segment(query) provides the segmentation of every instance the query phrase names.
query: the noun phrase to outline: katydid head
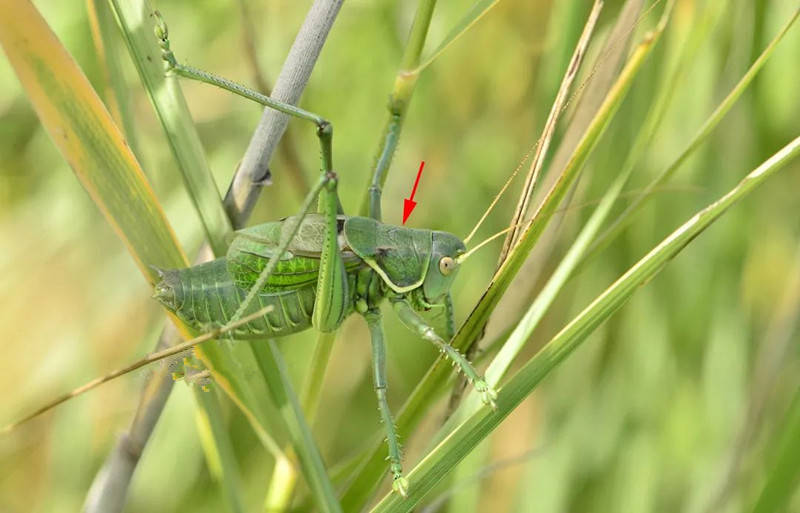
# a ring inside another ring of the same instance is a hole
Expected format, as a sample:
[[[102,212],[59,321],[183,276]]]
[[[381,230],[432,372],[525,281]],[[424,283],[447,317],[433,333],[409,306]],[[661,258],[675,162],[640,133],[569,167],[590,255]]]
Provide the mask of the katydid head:
[[[423,292],[426,300],[432,303],[439,303],[450,289],[459,269],[458,258],[467,251],[463,242],[456,236],[446,232],[434,231],[432,235],[432,250],[427,272],[423,284]]]
[[[425,298],[429,303],[440,303],[445,294],[448,293],[462,263],[476,251],[498,237],[507,233],[515,227],[512,226],[495,234],[480,242],[471,249],[467,250],[464,242],[456,236],[446,232],[436,231],[432,232],[432,249],[427,271],[422,285]]]

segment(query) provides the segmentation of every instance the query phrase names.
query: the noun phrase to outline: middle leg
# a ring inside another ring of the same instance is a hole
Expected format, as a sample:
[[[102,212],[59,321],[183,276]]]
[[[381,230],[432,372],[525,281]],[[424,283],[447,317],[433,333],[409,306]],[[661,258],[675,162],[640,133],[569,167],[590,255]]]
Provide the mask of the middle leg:
[[[408,489],[408,481],[402,474],[401,451],[393,418],[388,405],[387,396],[386,363],[386,353],[381,314],[377,309],[372,309],[363,314],[371,334],[373,362],[373,370],[374,386],[379,405],[381,420],[384,425],[389,454],[390,470],[393,476],[392,489],[403,497],[407,497]]]

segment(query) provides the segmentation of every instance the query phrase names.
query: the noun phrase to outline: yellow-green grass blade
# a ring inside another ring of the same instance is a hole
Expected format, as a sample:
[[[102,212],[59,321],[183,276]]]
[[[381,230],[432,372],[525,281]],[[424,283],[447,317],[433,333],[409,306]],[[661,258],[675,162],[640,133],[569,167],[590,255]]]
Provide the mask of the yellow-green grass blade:
[[[541,135],[536,143],[533,157],[510,225],[511,229],[506,235],[499,261],[504,260],[513,240],[515,231],[522,228],[524,217],[536,186],[552,139],[573,82],[579,71],[587,48],[594,32],[594,28],[603,6],[602,0],[595,0],[593,4],[566,68],[557,92],[553,101]],[[461,482],[478,471],[480,467],[485,465],[485,459],[489,454],[485,443],[459,465],[453,476],[453,483]],[[478,492],[478,487],[471,486],[468,493],[457,493],[450,501],[449,510],[454,511],[468,511],[473,507],[477,507],[478,497],[471,497]],[[469,412],[473,411],[481,402],[472,392],[468,397],[467,406],[460,408],[455,415],[451,415],[439,431],[439,435],[446,432]],[[493,363],[512,360],[517,352],[507,343]],[[541,293],[534,304],[539,303],[543,306],[549,297],[554,297],[554,293],[561,286],[552,284],[552,277],[549,283],[551,294],[545,294],[547,287]],[[464,389],[458,386],[449,400],[453,408],[457,407]],[[499,374],[490,367],[485,375],[491,386],[496,387],[497,383],[495,376]],[[582,250],[576,243],[570,251],[576,253]],[[440,441],[434,438],[429,445]],[[569,254],[562,263],[569,261]],[[613,199],[606,202],[613,205]],[[547,307],[538,309],[543,312]]]
[[[498,4],[500,0],[478,0],[451,29],[445,37],[427,57],[412,71],[417,74],[428,66],[459,38],[463,35],[485,15],[494,7]]]
[[[525,345],[559,292],[572,276],[575,270],[582,262],[591,245],[621,194],[624,187],[654,136],[667,110],[670,101],[686,69],[685,62],[689,61],[688,54],[694,52],[708,35],[708,23],[701,23],[699,30],[693,30],[690,36],[692,41],[688,43],[683,38],[676,43],[677,53],[673,60],[674,65],[667,67],[663,78],[659,81],[662,85],[638,134],[619,174],[603,196],[600,202],[544,286],[502,347],[487,369],[485,375],[488,382],[493,386],[497,386],[510,368],[513,362]],[[479,398],[474,394],[470,394],[459,412],[459,417],[451,419],[440,431],[438,441],[461,419],[477,410],[481,404]]]
[[[752,509],[752,513],[769,513],[781,511],[788,511],[787,506],[797,491],[797,486],[800,481],[800,437],[800,390],[799,388],[785,417],[780,434],[772,447],[773,455],[773,461],[769,468],[765,484]]]
[[[336,337],[336,332],[319,332],[310,361],[304,377],[300,399],[302,410],[305,414],[307,423],[312,426],[318,410],[326,370]],[[290,506],[298,475],[295,467],[288,464],[292,459],[276,459],[273,468],[273,475],[269,483],[265,499],[265,509],[274,510],[282,510]],[[331,479],[335,481],[335,476],[331,475]],[[295,454],[287,454],[288,458]]]
[[[297,454],[301,468],[307,480],[307,484],[315,497],[319,510],[328,513],[339,513],[343,511],[338,501],[320,453],[304,415],[298,398],[293,389],[286,367],[276,343],[270,339],[269,346],[259,346],[256,356],[264,374],[269,380],[269,390],[284,419],[292,441],[292,446]]]
[[[418,65],[428,32],[434,9],[436,4],[436,0],[419,0],[413,25],[401,59],[400,67],[396,75],[388,106],[388,115],[378,143],[378,147],[373,167],[373,174],[378,177],[378,186],[382,188],[386,180],[402,129],[408,107],[416,87],[419,72],[413,70]],[[370,196],[369,191],[374,177],[370,176],[369,181],[363,189],[364,193],[359,212],[364,216],[369,215],[370,205]]]
[[[127,89],[121,63],[122,52],[121,41],[114,17],[107,2],[103,0],[87,0],[87,13],[92,31],[92,35],[100,66],[103,71],[103,77],[105,89],[103,93],[104,100],[107,107],[118,126],[122,128],[127,142],[136,156],[141,158],[131,105],[132,98]]]
[[[467,347],[479,336],[489,317],[561,202],[567,191],[576,178],[582,166],[613,117],[638,71],[653,48],[664,26],[663,19],[659,30],[647,35],[633,53],[608,96],[594,118],[565,169],[562,177],[551,190],[546,201],[527,225],[519,241],[495,275],[489,287],[453,339],[451,344],[460,349]],[[451,368],[440,359],[431,368],[416,387],[396,417],[399,432],[410,432],[419,421],[434,395],[433,391],[438,389],[451,373]],[[342,503],[345,510],[355,510],[362,506],[383,477],[384,463],[381,446],[376,444],[368,461],[359,472],[343,496]]]
[[[186,267],[188,263],[138,163],[117,126],[82,72],[32,4],[26,0],[13,5],[14,17],[4,17],[0,22],[0,41],[45,128],[88,192],[127,247],[142,272],[151,284],[158,278],[152,266],[167,268]],[[230,451],[230,440],[216,438],[219,459],[229,460],[224,454]],[[192,331],[178,322],[179,329],[184,336],[190,336]],[[5,0],[0,5],[10,12],[13,7]]]
[[[525,227],[521,222],[530,218],[531,205],[548,201],[543,192],[552,190],[559,178],[563,176],[582,138],[586,133],[592,121],[608,96],[623,64],[634,32],[643,18],[653,10],[654,4],[641,16],[644,0],[626,0],[595,61],[587,70],[586,77],[578,86],[564,108],[575,102],[574,112],[569,116],[570,120],[549,164],[549,172],[542,174],[539,189],[532,197],[526,197],[534,192],[528,189],[527,179],[518,201],[518,206],[508,225],[515,227],[506,236],[498,261],[498,268],[507,259],[509,251],[518,241],[522,231]],[[544,244],[540,251],[539,259],[545,259],[553,244]],[[552,219],[554,226],[560,226],[564,213],[556,212]],[[564,204],[569,204],[572,198],[565,198]],[[550,241],[557,235],[554,230]],[[663,18],[671,7],[667,7]]]
[[[697,236],[737,202],[741,200],[800,153],[800,137],[797,137],[750,173],[726,194],[697,213],[666,238],[633,266],[561,330],[498,391],[496,411],[486,405],[472,415],[433,450],[407,475],[410,485],[408,498],[404,499],[389,493],[372,509],[372,513],[393,513],[408,512],[453,468],[498,426],[537,386],[543,379],[585,341],[594,330],[627,302],[636,290],[654,277]]]
[[[227,248],[226,240],[232,228],[222,204],[220,193],[214,180],[201,143],[176,76],[166,76],[158,43],[153,31],[155,24],[152,6],[145,0],[125,1],[111,0],[110,4],[118,21],[123,38],[166,135],[166,139],[183,177],[185,185],[213,251],[218,256],[224,255]]]
[[[196,401],[201,407],[195,409],[196,421],[205,452],[209,470],[222,485],[222,490],[225,495],[231,512],[239,513],[244,511],[241,498],[238,492],[241,488],[241,479],[239,469],[230,443],[220,444],[221,440],[229,441],[220,403],[215,395],[205,392],[195,387],[193,391]]]
[[[597,144],[616,113],[639,70],[654,48],[665,27],[670,12],[667,8],[658,27],[652,32],[646,35],[636,48],[589,125],[562,173],[526,226],[519,240],[496,273],[486,292],[455,337],[453,343],[456,347],[466,346],[479,334],[492,311],[547,226],[582,169],[583,165]]]
[[[2,0],[0,4],[4,11],[15,15],[0,17],[0,42],[44,127],[87,191],[129,250],[137,265],[151,284],[158,278],[152,265],[162,267],[184,267],[187,261],[143,172],[121,133],[83,73],[29,0],[16,1]]]
[[[511,230],[506,235],[498,261],[503,262],[517,237],[517,233],[522,229],[524,219],[527,213],[547,155],[552,138],[561,115],[567,106],[568,94],[581,66],[587,48],[594,32],[594,28],[604,3],[600,0],[595,0],[566,69],[552,104],[541,135],[536,143],[534,154],[529,170],[525,178],[524,184],[509,226]],[[568,128],[572,129],[577,125],[573,124]]]
[[[587,76],[582,80],[569,100],[569,104],[574,104],[574,111],[569,115],[570,123],[565,127],[564,132],[548,166],[549,170],[543,177],[542,186],[534,199],[534,203],[541,203],[544,192],[552,188],[555,181],[563,174],[578,146],[609,94],[618,77],[629,51],[629,47],[636,29],[641,22],[653,10],[654,4],[642,14],[644,0],[626,0],[619,13],[596,59],[587,69]],[[520,230],[516,230],[515,243],[519,238]]]
[[[603,233],[599,235],[585,259],[589,259],[618,235],[625,227],[632,217],[652,195],[653,191],[664,184],[686,161],[702,143],[706,141],[721,121],[752,82],[792,26],[800,15],[800,8],[797,8],[778,33],[767,46],[731,91],[708,118],[678,157],[644,188],[640,194],[625,209]]]

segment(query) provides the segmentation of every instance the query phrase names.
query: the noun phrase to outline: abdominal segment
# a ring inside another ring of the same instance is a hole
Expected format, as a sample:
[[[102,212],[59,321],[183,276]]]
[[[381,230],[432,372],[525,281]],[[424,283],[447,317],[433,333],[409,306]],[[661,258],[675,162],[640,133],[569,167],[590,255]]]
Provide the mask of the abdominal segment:
[[[203,331],[226,324],[232,317],[244,300],[248,291],[236,286],[228,271],[225,259],[221,258],[208,263],[182,269],[160,270],[161,280],[156,287],[155,297],[182,320],[194,328]],[[267,306],[273,306],[272,311],[231,331],[233,338],[240,339],[262,338],[287,335],[310,328],[316,291],[316,283],[309,284],[286,291],[257,294],[242,316],[252,314]]]

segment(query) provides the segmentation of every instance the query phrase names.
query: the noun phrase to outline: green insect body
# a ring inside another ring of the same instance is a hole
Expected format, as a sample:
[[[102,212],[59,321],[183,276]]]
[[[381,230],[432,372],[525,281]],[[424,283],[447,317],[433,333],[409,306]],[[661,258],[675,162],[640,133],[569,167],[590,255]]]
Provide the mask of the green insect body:
[[[452,303],[449,291],[458,271],[460,257],[466,254],[465,244],[458,237],[445,232],[386,225],[373,218],[335,215],[336,196],[326,191],[327,200],[326,213],[302,215],[259,225],[237,232],[224,258],[185,269],[160,270],[161,280],[156,287],[155,297],[185,322],[201,330],[211,324],[225,326],[239,316],[257,312],[267,306],[274,307],[267,314],[239,326],[230,333],[236,339],[279,337],[314,327],[321,331],[334,331],[348,315],[357,312],[363,316],[370,330],[372,340],[374,385],[387,438],[394,489],[403,496],[407,495],[408,483],[402,473],[401,453],[387,399],[384,338],[379,308],[381,302],[388,298],[403,323],[421,337],[433,343],[462,370],[486,403],[494,406],[495,393],[462,355],[434,331],[416,312],[438,307],[446,309],[448,340],[453,334]],[[253,300],[247,304],[246,296],[254,293]]]
[[[220,87],[283,113],[315,124],[320,145],[321,163],[320,177],[305,197],[299,215],[237,231],[225,257],[186,269],[158,270],[160,277],[153,296],[185,323],[207,334],[180,345],[153,353],[128,366],[99,378],[57,399],[6,429],[32,418],[70,398],[149,363],[172,356],[209,338],[214,330],[237,339],[280,337],[312,328],[326,333],[337,329],[348,315],[359,313],[367,323],[371,337],[373,382],[386,437],[393,490],[406,497],[410,482],[403,476],[399,441],[387,399],[386,352],[380,304],[388,299],[401,322],[410,330],[436,346],[472,384],[485,404],[495,408],[496,392],[460,352],[448,343],[454,332],[453,310],[450,289],[462,262],[475,251],[503,231],[467,251],[463,240],[446,232],[395,226],[381,223],[381,185],[387,159],[376,167],[369,192],[369,217],[343,216],[337,191],[338,177],[333,168],[332,145],[333,129],[329,121],[316,114],[269,97],[212,74],[179,63],[170,49],[166,25],[156,12],[156,32],[167,72]],[[417,312],[443,307],[447,321],[443,338]],[[190,373],[198,383],[205,383],[211,373],[206,369]],[[388,137],[381,155],[391,155],[398,138]],[[315,202],[318,206],[317,213],[310,213]]]
[[[245,298],[247,291],[237,286],[228,270],[228,262],[223,258],[189,268],[160,271],[162,281],[157,285],[155,297],[182,320],[199,331],[209,326],[223,325],[231,319]],[[310,328],[315,296],[315,285],[304,284],[281,291],[277,290],[258,294],[255,300],[246,310],[247,315],[269,305],[273,309],[259,319],[253,320],[234,329],[230,332],[236,339],[247,339],[288,335]]]
[[[337,240],[347,278],[344,290],[345,305],[341,319],[356,311],[363,313],[377,306],[384,298],[405,299],[418,311],[445,305],[445,298],[457,273],[457,266],[447,267],[440,263],[453,261],[466,251],[464,244],[455,236],[445,232],[400,227],[383,224],[369,218],[338,216],[337,221]],[[156,289],[155,297],[188,324],[198,329],[213,325],[223,325],[229,322],[286,234],[287,220],[267,223],[238,231],[225,257],[186,269],[160,270],[161,280]],[[265,284],[245,311],[247,315],[272,304],[273,310],[262,317],[232,330],[233,338],[244,339],[285,336],[313,327],[313,313],[324,238],[325,220],[321,214],[310,214],[305,218]]]
[[[210,73],[178,63],[170,48],[166,24],[157,16],[156,32],[167,72],[215,85],[288,115],[314,123],[321,150],[321,175],[304,199],[300,215],[238,231],[224,258],[187,269],[163,271],[154,296],[186,323],[202,330],[210,324],[231,326],[249,313],[255,314],[267,306],[273,307],[269,313],[234,328],[233,338],[279,337],[313,327],[325,333],[337,329],[347,316],[357,311],[369,326],[373,360],[373,383],[386,436],[393,490],[406,497],[410,486],[402,471],[401,450],[387,398],[386,351],[380,308],[381,301],[388,300],[402,323],[421,338],[433,343],[471,382],[485,404],[495,407],[496,393],[461,353],[448,343],[454,332],[452,301],[449,292],[460,263],[469,255],[462,240],[446,232],[392,226],[381,222],[380,204],[383,166],[376,167],[369,193],[369,217],[343,217],[337,191],[338,177],[333,167],[332,124],[321,116],[264,95]],[[440,336],[417,312],[436,307],[444,308],[447,320],[445,337]],[[390,137],[382,154],[390,155],[398,139]],[[317,201],[317,213],[308,213]]]

